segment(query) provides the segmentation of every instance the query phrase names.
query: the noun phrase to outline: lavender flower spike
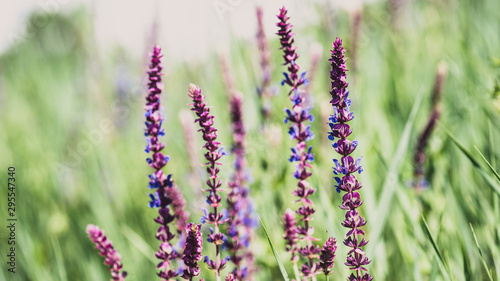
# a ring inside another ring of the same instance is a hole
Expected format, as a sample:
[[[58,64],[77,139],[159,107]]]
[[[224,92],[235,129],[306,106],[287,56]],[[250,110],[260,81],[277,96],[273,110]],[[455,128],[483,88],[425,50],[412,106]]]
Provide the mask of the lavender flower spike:
[[[335,253],[337,248],[336,244],[336,240],[333,237],[329,237],[331,238],[328,238],[323,247],[321,251],[320,260],[320,265],[328,281],[328,276],[331,272],[330,271],[334,264]]]
[[[157,265],[157,269],[161,269],[157,274],[163,280],[170,280],[178,275],[177,271],[172,267],[172,262],[180,257],[178,253],[174,250],[170,241],[174,238],[174,234],[170,230],[169,223],[178,217],[179,229],[185,224],[185,219],[188,215],[181,210],[185,202],[181,194],[174,185],[170,175],[163,174],[162,168],[169,162],[169,157],[161,153],[165,145],[159,141],[159,137],[164,135],[164,131],[161,127],[163,119],[160,113],[161,108],[160,101],[160,97],[163,87],[161,80],[162,71],[161,58],[162,56],[160,47],[155,46],[151,57],[151,62],[148,73],[149,78],[148,89],[149,93],[146,99],[145,113],[146,121],[146,128],[145,133],[147,144],[145,149],[146,153],[152,153],[152,157],[147,159],[148,164],[155,170],[150,176],[149,188],[155,191],[149,195],[151,199],[149,206],[153,208],[158,208],[159,215],[155,220],[160,226],[155,237],[161,242],[158,252],[154,255],[162,261]],[[175,199],[174,210],[175,208],[175,215],[171,214],[169,207],[174,201],[172,198]]]
[[[262,80],[261,85],[258,89],[258,95],[261,101],[261,112],[264,118],[264,122],[270,119],[271,113],[271,100],[273,93],[271,86],[271,62],[270,64],[271,56],[270,49],[266,37],[264,30],[263,15],[263,11],[262,7],[258,6],[256,11],[258,24],[257,41],[260,54],[260,67],[262,74]]]
[[[232,151],[235,156],[235,171],[229,183],[230,191],[227,198],[229,218],[228,223],[228,239],[226,247],[230,253],[231,259],[236,268],[232,271],[234,280],[252,280],[252,274],[255,270],[253,254],[250,250],[249,244],[253,236],[254,230],[253,230],[256,225],[254,215],[252,211],[253,207],[249,199],[249,190],[247,186],[247,177],[245,174],[246,163],[244,142],[245,138],[245,130],[243,122],[242,103],[242,95],[234,95],[230,97],[230,108],[233,136],[233,146]]]
[[[342,45],[342,40],[338,38],[333,42],[333,48],[330,59],[332,68],[330,75],[332,88],[330,92],[332,99],[330,102],[333,107],[334,114],[330,116],[330,121],[329,125],[331,129],[329,137],[331,141],[338,140],[332,145],[336,152],[341,155],[341,161],[334,159],[335,166],[333,169],[337,183],[337,192],[344,191],[343,202],[340,208],[346,210],[345,220],[341,224],[348,229],[344,243],[347,247],[352,248],[348,253],[346,265],[355,272],[350,275],[349,281],[369,281],[373,279],[369,273],[362,273],[368,270],[364,267],[371,262],[361,248],[369,242],[360,237],[366,233],[359,228],[366,224],[365,219],[358,213],[357,208],[361,206],[363,202],[358,192],[362,187],[353,174],[357,172],[361,173],[360,159],[354,161],[353,157],[349,156],[356,148],[359,142],[346,139],[352,132],[352,128],[346,123],[353,119],[353,114],[350,110],[351,101],[348,97],[349,93],[347,89],[348,84],[345,80],[347,70],[345,64],[346,60],[344,56],[345,51]]]
[[[215,260],[210,260],[207,255],[204,260],[208,265],[208,267],[216,272],[216,277],[218,281],[220,280],[220,272],[224,267],[228,259],[221,259],[221,246],[224,242],[225,238],[224,234],[220,232],[220,226],[228,221],[227,214],[227,210],[220,209],[221,205],[220,203],[222,199],[219,193],[221,190],[222,181],[219,177],[219,170],[218,166],[223,164],[217,162],[225,153],[216,140],[217,136],[217,129],[213,126],[214,120],[214,116],[210,115],[210,110],[205,101],[205,97],[201,93],[201,89],[196,85],[190,83],[189,90],[189,97],[192,99],[191,110],[195,112],[198,118],[195,120],[201,128],[200,130],[203,134],[203,138],[206,143],[203,147],[208,151],[204,154],[205,158],[208,162],[206,164],[209,175],[209,179],[207,181],[208,191],[207,201],[212,208],[212,212],[206,214],[202,219],[202,223],[206,222],[214,225],[211,229],[211,233],[208,237],[208,242],[213,243],[216,249],[216,256]]]
[[[201,226],[196,224],[191,223],[187,225],[187,236],[184,248],[183,258],[182,258],[186,267],[183,271],[182,277],[187,280],[193,280],[193,277],[199,276],[200,270],[198,262],[202,260],[201,256],[203,247],[202,242],[202,233],[200,232]]]
[[[289,132],[290,138],[297,141],[296,146],[291,149],[292,154],[288,161],[293,162],[298,162],[294,176],[298,181],[297,187],[292,193],[299,198],[295,202],[302,204],[295,213],[300,216],[301,225],[296,225],[296,229],[298,236],[298,240],[305,241],[306,246],[293,245],[294,241],[293,236],[290,232],[292,228],[289,228],[294,220],[288,212],[284,216],[285,238],[287,241],[287,249],[292,255],[292,261],[296,270],[298,258],[296,257],[297,253],[308,261],[301,266],[301,271],[304,277],[315,279],[315,275],[320,271],[319,264],[317,257],[320,251],[320,247],[312,245],[312,242],[318,240],[311,236],[315,229],[309,224],[315,211],[313,202],[308,198],[317,190],[313,189],[307,180],[312,175],[310,163],[314,161],[314,154],[312,154],[312,146],[307,146],[306,142],[314,137],[307,122],[313,122],[313,117],[310,112],[310,108],[305,108],[302,85],[306,84],[305,72],[299,76],[300,66],[295,62],[298,57],[294,44],[292,29],[292,25],[288,23],[289,18],[285,7],[282,7],[278,16],[279,21],[277,25],[279,29],[278,33],[284,54],[285,65],[288,65],[288,73],[284,73],[285,78],[282,83],[291,86],[289,95],[293,103],[292,110],[286,109],[287,116],[284,121],[286,123],[290,122]]]
[[[123,281],[127,275],[128,272],[122,271],[121,257],[113,247],[112,242],[104,235],[102,230],[97,226],[89,224],[87,227],[87,232],[90,238],[95,245],[98,250],[101,256],[105,257],[105,265],[109,266],[112,278],[111,280],[116,281]]]

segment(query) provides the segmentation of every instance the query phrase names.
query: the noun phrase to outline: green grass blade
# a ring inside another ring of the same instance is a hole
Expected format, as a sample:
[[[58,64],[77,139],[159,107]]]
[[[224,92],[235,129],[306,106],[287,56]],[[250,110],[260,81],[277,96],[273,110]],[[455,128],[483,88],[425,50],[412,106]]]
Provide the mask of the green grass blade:
[[[124,225],[122,228],[122,231],[124,235],[139,251],[139,252],[143,254],[145,258],[149,260],[155,265],[158,263],[158,260],[154,258],[154,251],[137,233],[128,227],[129,226]]]
[[[493,190],[495,192],[500,196],[500,184],[493,179],[485,170],[485,169],[481,167],[479,163],[473,156],[458,140],[447,128],[440,124],[440,126],[443,130],[448,136],[462,152],[471,162],[472,164]]]
[[[495,176],[500,183],[500,176],[494,168],[481,152],[474,144],[474,147],[478,152],[483,159],[486,163]]]
[[[472,271],[470,266],[470,262],[467,251],[465,247],[463,240],[461,243],[461,249],[463,257],[463,262],[464,274],[465,280],[471,280],[472,276]]]
[[[477,248],[479,253],[484,267],[488,275],[490,281],[493,281],[493,278],[489,269],[478,242],[475,232],[471,223],[469,223],[471,229],[476,245]]]
[[[413,126],[415,118],[421,103],[423,95],[418,95],[404,128],[401,138],[399,142],[394,156],[392,160],[385,178],[381,194],[385,194],[381,198],[376,213],[377,219],[377,223],[370,232],[370,240],[378,242],[386,223],[393,205],[393,196],[399,184],[398,178],[398,174],[408,148],[410,140],[412,126]],[[370,243],[369,250],[371,253],[376,243]]]
[[[287,281],[289,281],[289,278],[285,268],[273,244],[266,228],[262,220],[260,220],[262,226],[268,241],[274,256],[278,264],[282,275],[284,280]]]
[[[56,237],[52,237],[52,244],[54,252],[56,263],[57,269],[59,276],[60,281],[67,280],[67,276],[64,263],[63,260],[63,256],[58,239]]]
[[[432,234],[425,218],[419,206],[419,212],[425,227],[425,231],[432,245],[433,249],[435,253],[442,272],[444,276],[447,280],[451,280],[449,271],[447,266],[440,251],[436,242],[432,235]]]

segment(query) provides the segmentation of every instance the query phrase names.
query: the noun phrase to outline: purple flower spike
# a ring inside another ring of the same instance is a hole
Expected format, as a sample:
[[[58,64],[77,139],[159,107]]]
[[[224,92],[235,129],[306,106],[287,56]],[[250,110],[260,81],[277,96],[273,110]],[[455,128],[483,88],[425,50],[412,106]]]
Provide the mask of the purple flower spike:
[[[182,258],[186,267],[183,271],[182,277],[187,280],[193,280],[194,277],[199,276],[200,272],[199,263],[202,258],[201,256],[203,247],[202,242],[202,233],[200,232],[201,226],[196,224],[191,223],[187,225],[187,235],[184,247],[183,257]]]
[[[281,36],[280,37],[281,49],[283,50],[285,63],[283,64],[288,66],[288,73],[284,73],[285,79],[283,80],[283,84],[289,84],[292,88],[289,93],[289,95],[296,91],[299,86],[303,85],[306,81],[304,73],[299,77],[299,72],[300,68],[296,61],[299,56],[296,52],[297,48],[293,45],[294,41],[292,30],[292,25],[288,23],[289,18],[287,15],[287,9],[283,6],[280,10],[280,14],[277,16],[280,21],[276,24],[279,28],[277,35]]]
[[[260,54],[260,67],[262,74],[262,81],[260,87],[258,87],[258,94],[261,100],[261,112],[264,118],[264,122],[270,118],[271,114],[271,99],[273,95],[273,92],[271,88],[271,54],[264,30],[263,15],[263,9],[259,6],[257,9],[257,20],[258,24],[257,41]]]
[[[149,206],[153,208],[158,208],[158,216],[154,221],[160,225],[157,232],[156,237],[161,243],[158,250],[154,255],[162,261],[156,267],[160,270],[157,274],[163,280],[170,280],[179,275],[171,263],[181,257],[174,249],[170,241],[174,238],[174,234],[171,232],[169,224],[177,218],[177,230],[181,237],[181,243],[187,219],[189,215],[184,209],[185,201],[180,191],[174,184],[171,175],[163,173],[162,169],[168,162],[170,158],[161,152],[166,145],[160,142],[159,137],[164,135],[164,131],[161,127],[163,121],[163,117],[160,112],[161,110],[160,98],[163,88],[161,75],[162,68],[161,61],[162,56],[160,47],[155,46],[151,57],[151,62],[148,73],[149,78],[145,109],[146,125],[145,133],[147,143],[145,151],[153,155],[147,159],[148,164],[155,170],[150,177],[149,188],[155,192],[149,195],[151,199]],[[169,207],[170,205],[173,210],[173,215]]]
[[[286,241],[286,250],[292,254],[292,261],[296,263],[298,259],[297,254],[299,250],[298,239],[297,222],[295,218],[295,213],[291,209],[287,209],[283,217],[283,224],[285,232],[283,236]]]
[[[209,175],[207,182],[208,190],[207,201],[214,210],[204,217],[205,222],[214,225],[212,232],[208,237],[208,242],[215,244],[216,252],[216,257],[214,261],[205,256],[205,261],[211,269],[215,270],[217,280],[220,280],[220,272],[223,268],[227,260],[221,260],[220,255],[221,246],[225,238],[224,234],[220,232],[220,226],[225,223],[229,219],[223,214],[227,214],[227,210],[220,209],[222,199],[220,195],[222,182],[218,174],[220,170],[218,166],[223,164],[217,162],[225,153],[216,140],[217,136],[217,129],[213,127],[214,121],[214,116],[210,115],[210,110],[205,101],[205,97],[201,93],[200,87],[190,83],[189,90],[189,96],[193,102],[190,106],[192,111],[194,111],[197,117],[195,120],[199,125],[205,142],[204,148],[208,151],[204,154],[206,161],[207,171]]]
[[[311,168],[311,164],[314,160],[314,155],[312,152],[312,147],[307,145],[307,142],[314,137],[309,125],[314,119],[310,112],[310,108],[305,108],[305,99],[303,95],[305,91],[303,88],[307,82],[305,77],[305,73],[299,74],[300,68],[296,61],[298,57],[294,44],[294,40],[292,30],[292,25],[288,23],[289,18],[285,7],[282,7],[278,16],[279,21],[277,25],[279,28],[278,34],[280,37],[281,48],[284,53],[284,65],[288,66],[288,73],[284,73],[285,78],[282,84],[286,84],[290,86],[289,96],[293,105],[292,109],[285,109],[286,115],[284,122],[289,124],[289,137],[298,143],[291,149],[292,154],[288,161],[296,163],[296,170],[293,175],[298,181],[297,187],[292,193],[299,198],[294,202],[301,203],[301,205],[295,213],[301,217],[296,222],[292,212],[288,210],[283,218],[284,222],[285,232],[284,237],[287,242],[287,249],[292,255],[292,261],[296,269],[299,257],[303,257],[306,261],[301,267],[301,271],[304,277],[314,277],[320,271],[318,259],[319,247],[314,246],[312,242],[317,240],[312,235],[315,229],[309,224],[315,211],[313,202],[308,198],[316,191],[307,180],[312,175]],[[302,247],[300,243],[302,240],[306,244]]]
[[[112,242],[104,235],[102,230],[97,226],[89,224],[87,227],[87,232],[89,237],[96,246],[99,251],[99,255],[103,256],[105,259],[105,265],[109,266],[112,278],[111,280],[116,281],[123,281],[127,275],[128,272],[122,271],[121,257],[113,247]]]
[[[248,246],[253,236],[255,221],[252,204],[249,199],[249,188],[246,186],[247,178],[245,171],[246,166],[244,140],[245,140],[245,131],[243,123],[242,110],[242,97],[234,95],[230,97],[230,107],[233,135],[233,146],[232,151],[235,156],[235,172],[228,184],[231,189],[227,198],[229,218],[227,228],[228,240],[225,245],[230,253],[231,260],[235,266],[233,273],[235,280],[251,280],[251,275],[255,270],[254,259],[253,255]]]
[[[359,228],[366,224],[365,219],[355,210],[363,204],[357,191],[362,187],[355,177],[355,172],[360,172],[361,168],[359,164],[360,159],[354,161],[353,157],[349,156],[356,148],[358,144],[357,141],[351,141],[346,138],[353,132],[347,123],[354,117],[350,109],[351,102],[348,96],[346,77],[345,53],[341,39],[337,38],[333,43],[333,48],[330,59],[332,68],[330,75],[332,88],[330,92],[332,99],[330,102],[332,104],[334,113],[330,119],[331,123],[329,123],[331,130],[329,138],[338,140],[333,144],[336,152],[340,154],[340,160],[335,160],[334,174],[340,175],[334,179],[338,182],[337,190],[345,192],[342,198],[342,204],[340,208],[346,210],[345,220],[341,224],[348,229],[344,243],[347,247],[352,248],[348,253],[346,265],[355,272],[350,275],[349,280],[354,281],[369,281],[373,279],[369,273],[362,273],[367,270],[364,266],[370,263],[365,253],[361,248],[368,243],[364,238],[360,237],[366,233]]]
[[[336,244],[336,240],[332,237],[330,237],[325,243],[321,251],[320,260],[320,266],[326,276],[327,276],[331,273],[330,271],[334,264],[335,253],[337,248]]]

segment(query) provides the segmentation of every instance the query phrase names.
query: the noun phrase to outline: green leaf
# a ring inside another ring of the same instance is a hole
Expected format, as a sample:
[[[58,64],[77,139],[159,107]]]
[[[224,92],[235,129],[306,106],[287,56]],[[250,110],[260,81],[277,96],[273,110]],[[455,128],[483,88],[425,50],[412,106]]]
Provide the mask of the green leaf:
[[[466,249],[463,240],[461,243],[461,249],[463,257],[463,262],[464,274],[465,280],[471,280],[472,274],[471,268],[470,265],[470,260]]]
[[[262,220],[260,220],[262,226],[266,236],[269,243],[274,256],[278,264],[282,275],[284,280],[287,281],[289,281],[289,278],[285,268],[273,244],[266,228]]]
[[[409,145],[412,127],[422,100],[422,95],[418,95],[418,96],[410,113],[396,150],[395,154],[390,163],[389,169],[386,175],[381,194],[383,194],[378,205],[376,215],[377,219],[377,223],[371,231],[370,236],[371,234],[370,240],[378,242],[389,216],[390,210],[392,210],[394,201],[393,196],[399,184],[398,175]],[[371,243],[368,251],[372,253],[376,243]]]
[[[53,237],[51,238],[57,267],[60,281],[61,280],[67,280],[67,276],[64,263],[63,260],[63,256],[58,239],[56,238],[58,237]]]
[[[155,265],[158,263],[158,260],[154,258],[154,254],[153,253],[155,252],[137,233],[128,227],[128,226],[124,225],[122,228],[122,231],[124,235],[139,251],[139,252],[143,254],[145,258],[149,260]]]
[[[495,176],[500,183],[500,176],[493,167],[490,163],[481,152],[474,144],[474,147],[478,152],[483,159],[486,163]]]
[[[493,278],[490,271],[488,267],[485,259],[483,255],[480,247],[475,233],[473,227],[471,223],[469,223],[472,233],[473,234],[476,245],[477,248],[479,253],[484,267],[488,275],[490,281],[493,281]]]
[[[438,122],[438,123],[443,130],[448,136],[462,152],[470,161],[474,167],[485,180],[495,193],[496,192],[500,197],[500,184],[497,182],[492,178],[472,155],[458,140],[449,130]]]
[[[423,221],[425,227],[425,231],[432,245],[442,272],[444,276],[447,280],[451,280],[449,271],[447,266],[440,251],[436,242],[431,233],[430,229],[420,208],[418,205],[419,209],[420,215]]]

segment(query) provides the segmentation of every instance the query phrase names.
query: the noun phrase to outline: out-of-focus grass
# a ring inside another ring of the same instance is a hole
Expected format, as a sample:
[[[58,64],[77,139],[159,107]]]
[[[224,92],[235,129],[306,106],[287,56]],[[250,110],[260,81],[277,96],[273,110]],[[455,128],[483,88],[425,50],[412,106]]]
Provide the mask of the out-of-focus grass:
[[[418,195],[406,185],[412,178],[412,155],[417,135],[425,124],[430,107],[430,94],[437,64],[441,59],[449,65],[449,75],[444,90],[442,123],[470,151],[476,146],[494,168],[498,167],[500,109],[494,99],[494,86],[500,75],[500,1],[411,1],[400,16],[401,26],[393,30],[385,2],[365,6],[358,57],[358,71],[348,73],[355,117],[352,123],[355,138],[361,142],[355,156],[363,156],[364,173],[359,177],[364,186],[362,211],[367,217],[368,238],[378,233],[366,249],[373,261],[368,267],[377,280],[444,280],[418,209],[419,205],[452,280],[487,280],[488,276],[469,226],[473,225],[484,260],[494,280],[500,280],[500,200],[470,162],[439,127],[430,139],[427,170],[430,188]],[[3,251],[1,280],[60,280],[108,280],[108,272],[84,233],[88,222],[100,225],[120,252],[131,280],[155,280],[153,254],[158,244],[155,238],[154,210],[147,208],[147,175],[150,171],[145,162],[143,131],[144,58],[131,58],[121,49],[102,51],[95,48],[90,16],[81,10],[68,15],[49,15],[47,25],[34,31],[33,36],[14,46],[0,57],[0,128],[1,182],[6,182],[7,166],[16,166],[17,260],[16,275],[7,274]],[[260,131],[256,90],[259,75],[256,42],[233,40],[230,57],[237,88],[245,94],[245,123],[248,133],[248,160],[253,180],[251,193],[257,209],[288,271],[292,273],[283,244],[280,218],[285,208],[292,207],[293,168],[287,160],[291,143],[282,124],[283,108],[290,106],[284,90],[279,87],[282,69],[277,39],[268,34],[272,49],[273,79],[278,93],[273,100],[273,116],[267,134]],[[346,231],[339,225],[345,214],[337,207],[342,200],[333,187],[331,167],[334,153],[327,141],[320,106],[328,101],[328,48],[337,35],[349,46],[351,40],[350,17],[344,11],[328,16],[324,7],[318,5],[319,24],[296,31],[302,69],[308,69],[308,47],[316,40],[324,47],[324,57],[313,86],[315,121],[313,127],[316,158],[312,183],[318,190],[313,198],[317,209],[313,223],[316,236],[323,240],[332,235],[341,241]],[[171,173],[187,198],[193,221],[198,222],[201,212],[191,185],[199,181],[192,179],[179,114],[189,101],[186,93],[189,81],[203,87],[213,108],[222,143],[229,148],[231,140],[227,100],[216,53],[204,62],[178,62],[168,54],[168,44],[165,48],[165,77],[166,151],[172,158],[165,170]],[[254,246],[259,265],[258,280],[279,280],[282,275],[260,228]],[[331,280],[345,280],[348,271],[343,264],[346,250],[340,246]],[[410,130],[409,144],[398,150],[414,104],[420,97],[423,101]],[[222,172],[226,179],[231,172],[232,156],[224,160]],[[6,200],[0,200],[1,214],[6,212]],[[395,191],[392,200],[386,200],[387,190]],[[3,227],[0,232],[2,239],[8,235]],[[212,275],[204,270],[205,279],[211,280]],[[400,157],[401,164],[392,163]]]

